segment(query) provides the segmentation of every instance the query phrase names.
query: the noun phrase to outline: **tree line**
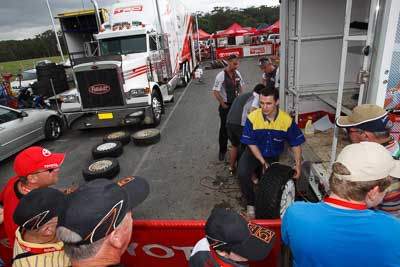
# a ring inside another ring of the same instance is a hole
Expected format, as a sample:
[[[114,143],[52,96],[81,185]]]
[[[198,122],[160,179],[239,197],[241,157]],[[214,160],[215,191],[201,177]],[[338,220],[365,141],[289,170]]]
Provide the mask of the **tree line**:
[[[49,30],[37,35],[33,38],[26,39],[22,40],[14,40],[0,41],[0,62],[4,62],[11,61],[28,59],[37,58],[58,56],[59,54],[57,46],[57,42],[55,38],[55,34],[53,30]],[[66,50],[65,42],[63,40],[61,32],[59,32],[60,41],[62,49],[65,54]]]
[[[198,13],[198,23],[200,28],[209,33],[215,33],[216,31],[225,30],[235,22],[239,24],[243,27],[256,27],[263,26],[272,24],[278,20],[279,20],[279,6],[270,7],[265,5],[263,6],[255,7],[251,7],[243,9],[224,7],[216,7],[210,12],[205,13],[203,12]]]
[[[243,9],[224,7],[216,7],[210,12],[198,12],[198,18],[199,28],[200,28],[209,33],[213,33],[219,30],[223,30],[227,28],[235,22],[239,23],[242,27],[258,27],[262,25],[271,24],[279,19],[279,6],[272,7],[266,6],[261,6],[259,7],[251,7]],[[46,31],[37,35],[33,38],[21,40],[14,40],[0,41],[0,62],[20,60],[35,58],[49,57],[58,56],[59,54],[55,37],[55,33],[51,30]],[[58,32],[63,52],[67,51],[61,32]]]

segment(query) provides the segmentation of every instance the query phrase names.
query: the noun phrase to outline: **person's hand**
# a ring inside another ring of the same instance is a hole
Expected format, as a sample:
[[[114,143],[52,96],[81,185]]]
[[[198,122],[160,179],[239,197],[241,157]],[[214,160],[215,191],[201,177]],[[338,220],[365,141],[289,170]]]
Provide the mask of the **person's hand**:
[[[230,107],[226,104],[224,103],[222,104],[221,105],[223,109],[227,109]]]
[[[263,161],[259,162],[261,163],[262,169],[262,174],[264,174],[269,167],[269,164],[267,162]]]
[[[300,178],[301,172],[301,166],[300,164],[296,164],[294,168],[295,172],[293,178],[293,179],[297,179],[296,180]]]
[[[0,208],[0,224],[2,224],[4,220],[4,210],[1,206]]]
[[[62,192],[66,195],[70,194],[78,189],[79,186],[77,185],[73,185],[65,189],[61,189]]]

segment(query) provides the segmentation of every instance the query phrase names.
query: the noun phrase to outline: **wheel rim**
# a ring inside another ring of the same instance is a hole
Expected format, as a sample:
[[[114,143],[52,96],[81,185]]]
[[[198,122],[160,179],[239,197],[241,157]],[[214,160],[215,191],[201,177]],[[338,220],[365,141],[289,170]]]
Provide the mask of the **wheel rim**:
[[[107,137],[110,138],[114,139],[119,138],[125,136],[125,132],[121,131],[117,132],[115,132],[108,135]]]
[[[158,133],[158,130],[156,129],[145,129],[147,130],[143,130],[136,133],[135,136],[137,138],[145,138],[149,137],[154,136]]]
[[[112,142],[107,142],[109,143],[105,143],[98,146],[97,149],[99,151],[107,151],[112,149],[116,147],[117,145],[116,143]]]
[[[104,170],[108,168],[112,165],[112,161],[108,160],[100,160],[95,162],[90,165],[89,165],[88,169],[93,172],[98,172]]]
[[[51,135],[53,138],[58,138],[60,135],[61,131],[61,127],[58,121],[54,120],[53,119],[50,123],[50,127]]]
[[[282,218],[288,207],[294,202],[295,198],[295,185],[293,180],[291,178],[285,185],[282,194],[280,206],[280,217]]]
[[[153,113],[156,119],[159,119],[161,115],[162,111],[162,108],[161,103],[157,97],[158,96],[153,96],[152,103]]]

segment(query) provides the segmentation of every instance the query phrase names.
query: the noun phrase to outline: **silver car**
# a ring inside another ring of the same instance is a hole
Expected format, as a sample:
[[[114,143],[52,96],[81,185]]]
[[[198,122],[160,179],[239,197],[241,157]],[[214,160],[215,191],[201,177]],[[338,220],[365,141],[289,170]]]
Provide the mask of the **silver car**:
[[[38,141],[43,139],[52,140],[58,139],[61,136],[63,127],[63,120],[55,110],[35,109],[28,109],[18,110],[0,105],[0,161],[14,154]]]

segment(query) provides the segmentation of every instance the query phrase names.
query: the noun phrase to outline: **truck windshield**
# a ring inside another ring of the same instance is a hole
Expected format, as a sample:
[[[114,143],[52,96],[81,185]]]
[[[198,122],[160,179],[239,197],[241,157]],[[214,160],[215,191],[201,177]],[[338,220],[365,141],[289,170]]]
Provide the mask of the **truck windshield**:
[[[122,37],[107,39],[100,40],[100,47],[102,55],[116,55],[136,53],[146,52],[147,50],[146,39],[146,35],[136,35],[132,36]]]
[[[23,72],[22,75],[22,80],[32,80],[37,79],[36,72]]]

